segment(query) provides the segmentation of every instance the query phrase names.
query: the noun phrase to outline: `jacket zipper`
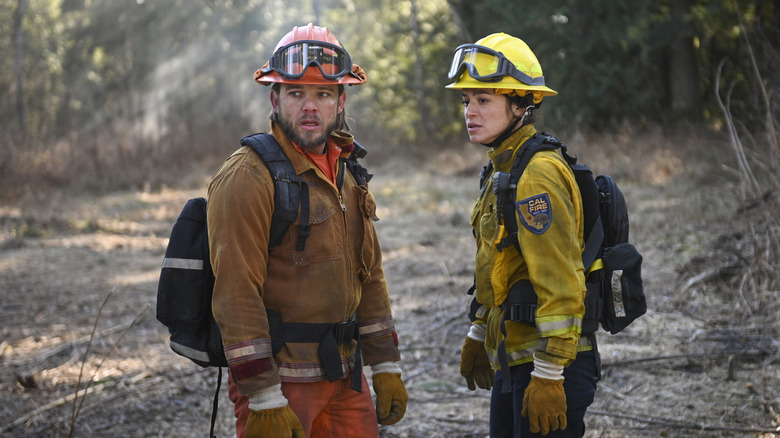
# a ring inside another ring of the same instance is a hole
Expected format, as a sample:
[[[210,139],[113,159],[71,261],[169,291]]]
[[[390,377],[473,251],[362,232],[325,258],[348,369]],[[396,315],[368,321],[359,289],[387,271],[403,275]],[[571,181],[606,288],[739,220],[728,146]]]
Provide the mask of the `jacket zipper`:
[[[342,209],[342,217],[344,225],[345,236],[348,236],[348,230],[346,210],[347,209],[342,196],[342,189],[346,171],[346,164],[345,160],[340,158],[337,171],[336,184],[339,202]],[[347,252],[346,256],[349,260],[348,265],[350,267],[351,273],[350,278],[354,278],[354,263],[352,259],[352,255],[349,250],[350,246],[346,244]],[[351,297],[352,299],[351,307],[357,308],[358,302],[355,297]],[[349,315],[347,319],[352,318]]]
[[[337,175],[337,185],[338,197],[343,213],[347,212],[346,211],[346,207],[343,200],[342,192],[342,188],[344,180],[345,164],[341,158],[339,161],[339,167]],[[345,222],[345,228],[346,226],[346,216],[344,216]]]

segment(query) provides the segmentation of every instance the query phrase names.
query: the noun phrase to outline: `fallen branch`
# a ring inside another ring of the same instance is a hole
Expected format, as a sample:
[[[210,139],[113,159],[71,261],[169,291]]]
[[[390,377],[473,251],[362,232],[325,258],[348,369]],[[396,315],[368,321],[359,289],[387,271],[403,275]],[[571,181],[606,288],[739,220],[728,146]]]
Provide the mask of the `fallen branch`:
[[[80,397],[82,397],[89,393],[97,393],[102,391],[109,384],[105,383],[90,388],[86,388],[60,398],[36,409],[30,413],[19,417],[15,420],[4,426],[0,431],[3,432],[10,430],[25,423],[31,419],[47,411],[73,401]]]
[[[132,390],[136,390],[161,383],[169,379],[165,376],[158,376],[150,378],[150,373],[144,372],[127,380],[108,381],[67,395],[38,408],[27,414],[19,417],[11,423],[4,425],[0,428],[0,432],[5,432],[13,429],[50,410],[74,401],[87,395],[101,393],[106,389],[126,384],[131,385],[123,390],[112,394],[106,398],[87,407],[89,409],[98,406],[104,406],[107,402],[122,396]],[[71,414],[67,414],[67,418],[71,419]],[[140,384],[134,386],[132,385],[141,382]],[[144,383],[143,379],[148,379]]]
[[[629,420],[646,424],[651,424],[655,426],[676,429],[687,429],[705,431],[719,431],[742,432],[780,434],[780,428],[776,427],[763,427],[755,426],[747,427],[743,426],[721,425],[712,425],[696,423],[681,423],[671,419],[657,418],[645,418],[617,413],[594,410],[588,410],[589,414]]]
[[[602,367],[618,366],[646,362],[672,360],[684,358],[690,358],[711,357],[735,355],[760,355],[766,353],[759,350],[743,350],[741,351],[727,351],[703,353],[690,353],[670,355],[663,355],[613,361],[608,361],[602,362]]]
[[[130,322],[124,323],[98,331],[94,335],[87,335],[71,341],[60,344],[55,347],[45,351],[37,356],[22,360],[10,362],[8,362],[8,365],[13,366],[24,366],[29,367],[31,363],[36,364],[40,363],[53,356],[63,351],[77,346],[83,344],[88,343],[91,339],[116,333],[125,330],[134,323],[132,321]],[[32,364],[33,369],[37,367]]]

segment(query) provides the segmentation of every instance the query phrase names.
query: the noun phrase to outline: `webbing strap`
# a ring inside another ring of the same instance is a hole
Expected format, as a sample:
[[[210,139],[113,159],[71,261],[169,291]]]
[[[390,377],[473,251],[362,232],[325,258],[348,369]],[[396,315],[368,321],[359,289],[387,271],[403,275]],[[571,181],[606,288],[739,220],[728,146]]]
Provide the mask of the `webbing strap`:
[[[506,351],[505,342],[507,334],[505,325],[506,317],[506,311],[500,324],[500,328],[503,338],[499,344],[498,349],[498,357],[501,368],[504,375],[501,391],[503,393],[511,392],[511,374]]]
[[[603,259],[599,258],[595,260],[594,260],[590,267],[586,272],[586,278],[593,272],[604,268],[604,264]]]
[[[593,270],[593,265],[597,257],[605,234],[603,228],[600,214],[596,219],[588,238],[582,256],[583,266],[587,273],[591,272]]]
[[[301,252],[305,250],[305,241],[310,235],[311,225],[309,221],[309,192],[307,183],[302,183],[300,187],[301,207],[301,220],[298,240],[296,246],[296,251]]]
[[[216,438],[214,432],[217,414],[218,409],[219,393],[221,385],[222,375],[222,367],[218,367],[218,375],[216,388],[214,397],[212,405],[212,410],[210,430],[209,434],[210,438]]]

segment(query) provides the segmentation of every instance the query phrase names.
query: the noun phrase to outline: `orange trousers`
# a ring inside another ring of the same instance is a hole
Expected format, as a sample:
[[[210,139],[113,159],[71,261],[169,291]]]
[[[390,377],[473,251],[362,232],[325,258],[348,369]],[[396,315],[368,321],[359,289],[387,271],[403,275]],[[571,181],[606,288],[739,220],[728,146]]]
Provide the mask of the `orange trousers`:
[[[365,375],[362,375],[362,394],[350,389],[350,376],[333,382],[323,381],[307,383],[282,383],[281,388],[283,394],[287,399],[291,408],[298,417],[305,431],[307,438],[370,438],[379,436],[378,426],[375,409]],[[245,425],[249,415],[249,398],[239,393],[237,386],[229,374],[229,398],[234,404],[234,411],[236,419],[236,438],[244,438]]]

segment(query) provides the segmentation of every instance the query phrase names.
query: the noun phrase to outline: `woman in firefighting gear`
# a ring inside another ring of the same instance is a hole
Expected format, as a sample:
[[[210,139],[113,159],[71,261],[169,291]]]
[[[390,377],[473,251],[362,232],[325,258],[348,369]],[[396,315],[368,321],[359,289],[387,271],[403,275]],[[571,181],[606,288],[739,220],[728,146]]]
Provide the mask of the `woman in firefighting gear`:
[[[472,305],[472,325],[462,348],[461,371],[470,389],[491,389],[490,437],[528,437],[541,435],[559,437],[582,436],[584,432],[584,414],[594,397],[599,371],[595,337],[581,334],[586,289],[582,263],[583,237],[583,212],[579,189],[570,168],[557,151],[543,151],[535,153],[517,184],[515,206],[520,252],[512,245],[500,246],[508,237],[498,213],[493,177],[496,172],[509,173],[515,158],[536,131],[533,116],[543,99],[558,93],[546,86],[542,70],[535,55],[522,40],[503,33],[497,33],[457,48],[449,72],[452,83],[446,87],[461,90],[466,127],[471,141],[486,146],[491,165],[486,168],[479,198],[473,210],[471,222],[476,236],[475,283],[475,301]],[[536,296],[535,315],[509,311],[513,305],[506,299],[517,290],[531,287]]]
[[[216,279],[213,294],[213,314],[220,328],[229,369],[229,397],[234,404],[237,437],[271,437],[379,437],[378,424],[390,425],[404,417],[408,396],[401,378],[400,354],[382,262],[381,251],[374,226],[376,207],[373,195],[346,168],[345,159],[355,147],[345,121],[345,85],[361,85],[367,76],[352,60],[336,38],[325,28],[311,25],[295,28],[280,40],[270,60],[254,74],[255,82],[271,86],[271,133],[292,164],[307,191],[307,209],[302,196],[299,216],[273,250],[269,250],[269,231],[274,209],[274,182],[260,157],[245,146],[235,151],[216,172],[209,186],[208,229],[211,261]],[[376,401],[375,408],[361,364],[370,365]],[[312,224],[302,249],[298,243],[306,224]]]

